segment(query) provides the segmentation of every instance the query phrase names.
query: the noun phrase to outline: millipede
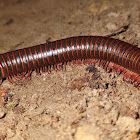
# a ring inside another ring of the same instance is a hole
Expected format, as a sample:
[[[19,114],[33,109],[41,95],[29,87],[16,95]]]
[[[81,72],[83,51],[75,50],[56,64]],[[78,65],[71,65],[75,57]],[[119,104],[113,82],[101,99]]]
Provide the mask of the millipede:
[[[79,62],[86,63],[96,63],[100,66],[107,70],[108,72],[113,71],[120,72],[118,73],[123,74],[123,79],[128,82],[134,85],[135,87],[140,88],[140,48],[120,40],[108,37],[102,36],[79,36],[75,37],[72,37],[59,40],[50,42],[49,41],[44,44],[37,45],[30,47],[8,52],[0,55],[0,79],[2,80],[8,78],[10,82],[17,80],[19,80],[24,77],[29,75],[33,70],[38,71],[46,71],[50,72],[52,68],[57,69],[63,69],[68,62],[79,63]]]

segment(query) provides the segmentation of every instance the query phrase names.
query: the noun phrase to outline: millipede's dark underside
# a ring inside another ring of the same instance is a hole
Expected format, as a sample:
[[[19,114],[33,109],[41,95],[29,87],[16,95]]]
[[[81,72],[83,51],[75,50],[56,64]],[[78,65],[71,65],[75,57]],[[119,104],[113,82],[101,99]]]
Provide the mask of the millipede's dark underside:
[[[99,36],[81,36],[79,37],[73,37],[42,44],[27,48],[17,50],[9,52],[2,54],[0,54],[0,79],[6,78],[6,77],[10,78],[15,77],[22,74],[22,73],[26,73],[36,69],[43,68],[49,68],[49,66],[56,65],[60,63],[64,63],[68,61],[71,61],[81,59],[95,59],[100,60],[105,62],[111,62],[111,66],[109,63],[107,67],[113,67],[122,71],[125,76],[126,74],[126,78],[132,79],[132,83],[136,83],[138,87],[140,83],[140,48],[137,48],[137,47],[125,42],[111,38]]]

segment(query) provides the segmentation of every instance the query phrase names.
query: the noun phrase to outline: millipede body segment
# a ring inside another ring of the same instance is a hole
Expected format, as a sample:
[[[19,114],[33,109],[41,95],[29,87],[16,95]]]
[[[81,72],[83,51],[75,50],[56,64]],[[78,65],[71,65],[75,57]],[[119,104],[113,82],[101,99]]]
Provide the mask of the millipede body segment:
[[[96,62],[103,67],[108,70],[113,69],[120,72],[124,75],[124,79],[126,79],[135,86],[140,87],[140,48],[137,47],[125,42],[116,39],[100,36],[80,36],[78,37],[73,37],[59,40],[42,44],[27,48],[17,50],[9,52],[2,54],[0,54],[0,79],[7,78],[17,78],[19,75],[24,77],[24,74],[39,69],[45,69],[49,70],[50,67],[57,66],[58,64],[62,64],[66,62],[80,59],[85,60],[97,60]]]

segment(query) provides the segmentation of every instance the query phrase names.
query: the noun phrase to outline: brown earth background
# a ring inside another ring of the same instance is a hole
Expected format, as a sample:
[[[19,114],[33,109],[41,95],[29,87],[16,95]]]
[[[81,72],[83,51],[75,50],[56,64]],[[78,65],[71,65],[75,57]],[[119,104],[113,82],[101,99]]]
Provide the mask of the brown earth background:
[[[83,65],[76,65],[67,67],[66,71],[52,72],[51,74],[45,73],[38,75],[34,72],[32,74],[30,79],[26,79],[14,84],[10,84],[6,79],[2,84],[0,88],[5,90],[4,96],[0,98],[0,140],[140,140],[140,91],[131,85],[122,80],[122,76],[115,73],[108,73],[104,70],[96,66],[98,78],[96,80],[91,78],[93,74],[86,71],[87,66]],[[89,35],[103,35],[112,33],[113,31],[125,26],[128,27],[126,31],[112,37],[140,46],[140,0],[29,0],[0,0],[0,53],[18,49],[46,42],[50,37],[51,41],[72,36]]]

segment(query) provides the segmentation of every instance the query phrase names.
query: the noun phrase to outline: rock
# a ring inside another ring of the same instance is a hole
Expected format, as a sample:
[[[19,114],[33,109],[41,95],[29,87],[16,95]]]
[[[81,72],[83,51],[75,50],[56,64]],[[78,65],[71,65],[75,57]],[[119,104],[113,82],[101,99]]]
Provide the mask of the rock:
[[[132,118],[131,117],[127,117],[123,116],[124,117],[119,117],[118,122],[117,120],[116,125],[118,125],[120,129],[120,130],[125,131],[135,132],[139,132],[140,128],[140,121]]]
[[[100,129],[96,126],[91,126],[85,125],[87,126],[82,126],[78,127],[77,132],[75,134],[75,140],[100,140],[100,137],[99,136],[101,133]]]

